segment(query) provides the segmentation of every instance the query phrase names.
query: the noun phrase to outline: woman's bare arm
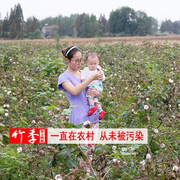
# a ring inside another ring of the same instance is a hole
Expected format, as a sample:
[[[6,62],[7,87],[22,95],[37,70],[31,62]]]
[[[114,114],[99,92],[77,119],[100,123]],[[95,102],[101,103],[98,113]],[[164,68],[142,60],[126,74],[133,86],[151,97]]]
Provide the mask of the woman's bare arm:
[[[63,82],[62,84],[62,88],[65,89],[70,93],[75,96],[79,94],[81,92],[94,80],[101,80],[102,78],[102,73],[98,72],[95,73],[86,80],[80,84],[76,86],[75,86],[70,82]]]

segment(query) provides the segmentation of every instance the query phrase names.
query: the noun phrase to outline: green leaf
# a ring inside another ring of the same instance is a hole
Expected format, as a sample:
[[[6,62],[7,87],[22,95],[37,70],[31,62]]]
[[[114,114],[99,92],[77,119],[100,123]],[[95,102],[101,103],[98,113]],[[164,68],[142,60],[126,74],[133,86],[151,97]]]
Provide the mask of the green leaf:
[[[53,160],[50,160],[47,165],[50,167],[52,167]]]
[[[73,159],[71,159],[73,158],[69,159],[72,166],[76,168],[78,168],[77,162]]]
[[[131,145],[130,149],[131,147],[131,151],[132,150],[138,149],[141,145],[135,144],[133,145]]]
[[[40,108],[44,109],[42,110],[47,110],[47,106],[44,106]]]
[[[83,123],[76,126],[79,128],[81,128],[83,124]]]
[[[57,106],[50,106],[45,109],[50,110],[51,110],[55,108]]]
[[[3,153],[4,149],[4,146],[2,142],[0,140],[0,153]]]
[[[64,163],[64,159],[62,157],[58,157],[58,160],[61,162],[59,163]]]
[[[64,144],[58,144],[57,147],[59,147],[61,149],[65,149],[66,147],[66,145]]]
[[[87,150],[87,146],[80,145],[81,149],[83,150]]]
[[[159,150],[159,148],[157,144],[153,141],[151,144],[150,148],[153,154],[157,151]]]
[[[4,112],[4,111],[3,107],[0,107],[0,114],[3,114]]]
[[[0,132],[3,132],[5,128],[5,125],[1,123],[0,124]]]
[[[12,97],[10,98],[14,101],[17,101],[17,98],[16,97]]]
[[[50,117],[45,113],[43,113],[44,117],[46,118]]]
[[[73,167],[72,166],[70,159],[65,159],[65,165],[69,168]]]
[[[65,158],[65,165],[69,168],[73,167],[78,168],[78,166],[75,160],[71,158],[67,158],[66,160]]]
[[[71,151],[69,150],[61,152],[60,151],[60,156],[63,157],[69,157],[70,159],[71,155]]]
[[[71,123],[69,123],[68,126],[68,128],[79,128],[79,127]]]
[[[1,92],[0,94],[0,100],[3,100],[4,98],[3,94]]]
[[[4,134],[3,137],[3,141],[2,141],[4,145],[10,144],[9,143],[9,134]]]
[[[62,115],[64,115],[69,116],[71,112],[73,107],[77,107],[75,106],[71,106],[67,109],[64,109],[62,113]]]

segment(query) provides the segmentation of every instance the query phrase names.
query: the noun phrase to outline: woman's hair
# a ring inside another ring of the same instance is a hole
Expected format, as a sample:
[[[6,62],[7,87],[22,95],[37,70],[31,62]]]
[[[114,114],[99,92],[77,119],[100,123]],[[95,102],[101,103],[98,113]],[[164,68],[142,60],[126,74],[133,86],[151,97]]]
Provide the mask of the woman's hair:
[[[81,52],[80,49],[79,50],[76,46],[72,46],[67,48],[66,48],[62,50],[62,53],[64,57],[69,59],[70,61],[73,57],[75,53],[76,55],[76,52]]]
[[[94,52],[91,52],[86,55],[86,59],[87,61],[89,57],[93,58],[98,57],[99,59],[99,57],[98,53]]]

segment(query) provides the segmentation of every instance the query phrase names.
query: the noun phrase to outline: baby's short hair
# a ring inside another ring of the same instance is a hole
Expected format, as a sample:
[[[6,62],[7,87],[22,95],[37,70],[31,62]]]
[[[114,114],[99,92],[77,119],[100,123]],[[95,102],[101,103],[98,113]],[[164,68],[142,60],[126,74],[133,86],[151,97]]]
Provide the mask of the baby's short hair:
[[[86,57],[86,61],[89,57],[93,58],[98,57],[99,59],[99,57],[98,53],[95,52],[91,52],[87,54]]]

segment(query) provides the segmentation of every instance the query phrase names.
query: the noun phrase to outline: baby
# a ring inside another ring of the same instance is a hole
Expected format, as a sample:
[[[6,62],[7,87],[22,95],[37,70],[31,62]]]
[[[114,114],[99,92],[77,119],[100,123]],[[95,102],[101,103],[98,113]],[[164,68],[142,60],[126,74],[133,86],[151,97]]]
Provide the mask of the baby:
[[[98,92],[102,93],[103,89],[102,84],[103,83],[101,82],[105,80],[105,78],[104,74],[99,65],[99,61],[98,54],[94,52],[91,52],[87,54],[86,59],[86,63],[88,67],[85,67],[84,70],[81,71],[81,77],[82,81],[83,81],[93,74],[94,72],[98,71],[102,71],[103,75],[103,77],[102,81],[96,80],[92,81],[92,83],[87,87],[95,88]],[[91,116],[97,109],[99,113],[99,120],[100,120],[105,116],[106,112],[103,110],[102,109],[101,104],[99,102],[97,97],[92,97],[87,95],[87,98],[89,102],[90,108],[88,115],[89,116]]]

